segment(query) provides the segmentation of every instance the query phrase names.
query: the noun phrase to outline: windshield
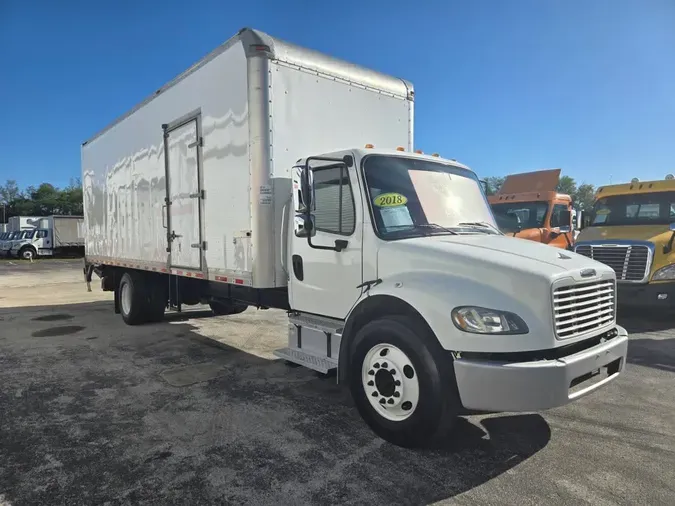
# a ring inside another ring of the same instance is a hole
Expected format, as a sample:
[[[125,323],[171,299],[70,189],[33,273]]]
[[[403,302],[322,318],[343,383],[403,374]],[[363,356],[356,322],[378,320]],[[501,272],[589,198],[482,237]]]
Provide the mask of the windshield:
[[[35,230],[32,230],[28,231],[24,231],[23,234],[22,239],[33,239],[35,236],[36,232]]]
[[[474,173],[466,169],[431,161],[396,156],[370,155],[364,161],[364,172],[376,230],[384,239],[392,239],[441,234],[499,234],[478,179]]]
[[[505,202],[491,205],[495,218],[500,229],[505,232],[515,232],[526,229],[533,228],[543,228],[548,208],[548,202]]]
[[[647,225],[658,224],[667,225],[675,221],[675,192],[656,192],[649,193],[614,196],[607,197],[597,200],[594,205],[591,222],[591,226]]]

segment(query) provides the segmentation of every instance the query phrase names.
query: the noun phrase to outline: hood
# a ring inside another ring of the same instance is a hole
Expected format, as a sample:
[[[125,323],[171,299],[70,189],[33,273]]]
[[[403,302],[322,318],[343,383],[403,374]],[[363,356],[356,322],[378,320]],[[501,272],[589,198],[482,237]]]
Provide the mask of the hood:
[[[669,229],[668,225],[629,225],[625,226],[598,226],[588,227],[582,230],[577,238],[577,242],[586,241],[612,240],[617,239],[649,241],[655,243],[664,243],[668,241],[672,233]]]
[[[393,241],[384,244],[380,250],[382,255],[396,255],[402,261],[418,262],[422,260],[431,264],[442,261],[446,269],[462,272],[467,272],[475,268],[493,270],[502,273],[515,271],[547,278],[551,281],[569,275],[570,271],[592,268],[599,274],[613,271],[606,265],[573,252],[540,243],[507,236],[497,235],[475,234],[477,235],[435,236]],[[419,266],[410,265],[411,269],[418,270]]]

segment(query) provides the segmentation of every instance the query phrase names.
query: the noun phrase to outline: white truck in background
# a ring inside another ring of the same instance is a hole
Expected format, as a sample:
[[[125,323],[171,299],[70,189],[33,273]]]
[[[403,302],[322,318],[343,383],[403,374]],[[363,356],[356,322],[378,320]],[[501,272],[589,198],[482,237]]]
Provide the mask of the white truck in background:
[[[377,435],[400,446],[419,446],[451,427],[450,420],[467,411],[534,411],[564,405],[609,383],[625,368],[628,333],[616,323],[614,270],[572,252],[503,236],[499,231],[477,176],[467,167],[454,161],[413,152],[413,89],[412,84],[275,39],[246,28],[82,146],[82,172],[86,231],[84,276],[89,287],[95,272],[104,291],[114,291],[114,308],[129,325],[160,321],[167,309],[207,302],[218,315],[235,314],[249,307],[284,309],[289,315],[288,344],[275,355],[323,373],[337,371],[337,382],[348,385],[360,414]]]
[[[6,256],[20,258],[26,260],[31,260],[38,257],[50,257],[58,255],[64,255],[81,254],[84,249],[84,216],[55,215],[47,217],[33,218],[30,222],[31,228],[25,228],[13,236],[11,240],[4,243],[0,248],[4,251]]]
[[[42,217],[36,216],[12,216],[7,220],[6,231],[0,237],[0,257],[4,257],[8,256],[11,248],[14,243],[22,239],[26,232],[34,231],[38,227]]]

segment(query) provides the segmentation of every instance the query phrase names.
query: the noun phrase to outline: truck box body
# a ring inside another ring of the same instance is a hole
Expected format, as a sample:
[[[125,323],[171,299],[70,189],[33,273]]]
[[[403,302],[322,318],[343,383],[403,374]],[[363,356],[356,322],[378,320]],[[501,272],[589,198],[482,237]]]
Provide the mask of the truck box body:
[[[85,218],[85,248],[87,261],[106,264],[132,262],[147,268],[261,288],[283,287],[288,283],[284,268],[283,215],[290,211],[291,173],[295,161],[312,153],[327,152],[371,143],[379,148],[413,147],[413,91],[410,83],[269,37],[262,33],[246,28],[82,146],[81,152]]]
[[[42,228],[41,225],[43,217],[31,216],[13,216],[8,219],[7,231],[30,230],[40,228]]]
[[[53,248],[72,247],[84,246],[84,234],[85,236],[84,219],[82,216],[51,216],[47,218],[47,226],[42,228],[52,229],[54,241]]]

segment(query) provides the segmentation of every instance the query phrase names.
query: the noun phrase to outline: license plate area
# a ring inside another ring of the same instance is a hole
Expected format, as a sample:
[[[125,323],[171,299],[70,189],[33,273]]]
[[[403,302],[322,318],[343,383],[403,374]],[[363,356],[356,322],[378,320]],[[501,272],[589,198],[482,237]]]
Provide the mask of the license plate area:
[[[618,358],[613,361],[601,367],[577,377],[572,380],[569,387],[569,392],[570,396],[574,396],[575,393],[586,389],[598,383],[619,372],[621,368],[621,358]]]

